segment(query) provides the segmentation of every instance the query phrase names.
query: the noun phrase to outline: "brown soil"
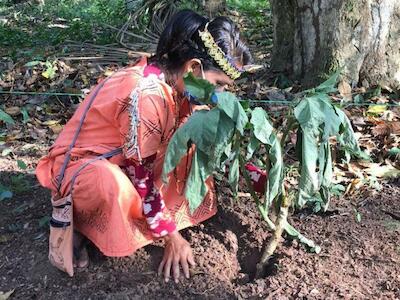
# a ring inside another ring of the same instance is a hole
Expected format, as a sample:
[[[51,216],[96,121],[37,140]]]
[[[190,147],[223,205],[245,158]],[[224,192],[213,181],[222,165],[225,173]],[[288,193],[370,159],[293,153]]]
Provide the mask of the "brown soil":
[[[269,235],[251,199],[244,196],[236,202],[220,188],[219,211],[217,215],[203,224],[184,231],[184,235],[192,244],[197,260],[197,265],[190,280],[182,280],[179,284],[163,282],[154,272],[162,256],[162,246],[152,245],[139,250],[132,257],[118,258],[106,258],[93,247],[89,249],[91,263],[88,269],[78,272],[72,279],[52,267],[47,260],[47,226],[39,226],[39,220],[50,213],[48,192],[39,187],[33,174],[26,175],[27,186],[33,186],[29,191],[22,191],[13,198],[0,201],[0,291],[5,292],[13,290],[12,299],[250,299],[400,299],[400,224],[399,220],[400,188],[399,181],[384,184],[383,190],[375,194],[370,191],[347,198],[335,199],[326,214],[314,215],[302,210],[290,219],[303,233],[323,246],[320,255],[309,253],[295,242],[285,242],[278,250],[274,259],[269,267],[265,278],[254,280],[254,268],[260,257],[263,246]],[[16,161],[2,158],[0,162],[0,181],[7,183],[16,173]],[[32,169],[40,155],[40,151],[29,158],[25,155],[19,157]],[[361,213],[361,222],[356,222],[354,207]]]

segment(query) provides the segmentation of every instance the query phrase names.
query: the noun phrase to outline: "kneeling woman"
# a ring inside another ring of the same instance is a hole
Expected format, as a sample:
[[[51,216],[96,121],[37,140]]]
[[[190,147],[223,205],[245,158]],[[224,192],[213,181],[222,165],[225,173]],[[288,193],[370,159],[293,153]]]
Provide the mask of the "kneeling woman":
[[[243,67],[252,60],[248,49],[240,39],[238,29],[228,18],[220,17],[210,21],[189,10],[184,10],[175,15],[162,33],[155,56],[149,59],[144,58],[134,66],[120,70],[99,84],[86,98],[66,125],[47,156],[41,159],[37,168],[37,177],[43,186],[52,190],[53,195],[66,195],[72,186],[75,261],[76,266],[83,267],[88,264],[87,251],[83,245],[86,238],[93,242],[105,256],[128,256],[138,249],[160,238],[164,238],[166,242],[164,257],[158,269],[167,282],[172,274],[177,282],[181,267],[185,276],[189,278],[189,266],[195,263],[189,243],[179,234],[179,230],[203,221],[216,213],[216,199],[212,179],[208,181],[210,191],[203,203],[192,215],[189,211],[188,204],[183,195],[186,177],[191,167],[186,164],[191,159],[183,159],[179,168],[171,175],[170,184],[164,187],[160,178],[164,155],[169,141],[175,130],[182,125],[196,107],[185,95],[183,76],[189,72],[206,79],[222,90],[240,76]],[[123,152],[116,151],[112,157],[92,160],[121,147]],[[211,34],[212,39],[205,43],[202,33]],[[216,57],[215,53],[222,50],[224,55],[223,59]]]

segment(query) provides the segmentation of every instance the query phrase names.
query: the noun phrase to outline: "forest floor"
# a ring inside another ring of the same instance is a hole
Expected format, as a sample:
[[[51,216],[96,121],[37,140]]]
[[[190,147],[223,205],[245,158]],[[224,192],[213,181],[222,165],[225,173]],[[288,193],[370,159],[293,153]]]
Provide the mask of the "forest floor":
[[[286,242],[279,248],[265,278],[254,280],[255,265],[260,258],[262,248],[269,235],[252,200],[244,194],[234,203],[226,187],[219,187],[219,210],[217,215],[200,225],[183,231],[183,235],[190,241],[197,261],[197,266],[191,279],[182,279],[180,283],[165,283],[155,273],[163,251],[161,245],[151,245],[141,249],[130,257],[118,258],[104,257],[95,247],[90,247],[90,265],[87,269],[80,271],[72,278],[52,267],[48,261],[48,229],[43,218],[50,215],[49,192],[38,186],[34,175],[24,175],[25,184],[31,187],[12,199],[0,202],[0,291],[6,292],[13,291],[12,299],[319,299],[400,299],[400,222],[397,216],[389,213],[399,209],[400,189],[399,179],[384,183],[379,193],[364,192],[350,197],[335,198],[328,212],[317,215],[304,211],[295,214],[290,221],[306,235],[323,247],[320,254],[309,253],[300,245],[295,242]],[[1,181],[7,183],[18,174],[18,167],[8,159],[0,158]],[[34,155],[18,155],[30,168],[35,166],[39,157],[46,152],[40,150]],[[358,221],[354,213],[355,206],[362,219]]]
[[[0,91],[22,91],[34,94],[0,94],[0,107],[12,117],[14,124],[0,124],[0,299],[80,299],[357,299],[400,299],[400,187],[399,172],[400,108],[387,106],[398,95],[386,94],[379,88],[356,93],[369,101],[383,104],[379,106],[345,108],[359,137],[362,148],[372,156],[374,162],[343,164],[338,163],[335,168],[335,183],[342,188],[333,199],[327,213],[314,214],[307,210],[297,211],[289,220],[303,233],[320,245],[323,250],[318,254],[310,253],[295,241],[284,241],[277,251],[264,279],[254,279],[255,266],[270,235],[247,191],[241,191],[238,201],[234,200],[225,182],[218,182],[219,209],[216,215],[202,224],[182,231],[183,235],[190,241],[198,263],[190,280],[183,279],[178,283],[165,283],[155,272],[163,254],[162,244],[158,243],[142,248],[130,257],[118,258],[105,257],[93,246],[89,247],[90,267],[79,272],[72,278],[52,267],[48,261],[48,223],[51,210],[49,192],[39,185],[34,175],[34,170],[40,157],[44,155],[81,100],[76,94],[85,93],[96,81],[119,66],[115,64],[107,65],[89,61],[66,61],[53,53],[65,53],[65,48],[38,46],[30,50],[11,49],[9,53],[1,53],[0,68]],[[271,26],[260,23],[271,15],[269,10],[252,9],[243,15],[232,13],[247,31],[247,38],[257,61],[269,66],[271,46]],[[282,78],[274,84],[257,75],[242,83],[240,95],[255,99],[291,99],[294,84]],[[4,32],[10,37],[8,44],[17,44],[11,38],[25,39],[28,48],[44,36],[28,34],[29,40],[15,30],[22,27],[16,26]],[[283,106],[264,104],[276,124],[282,124]],[[66,23],[65,19],[50,20],[44,12],[38,22],[47,30],[54,28],[54,20],[60,26]],[[88,22],[96,11],[86,8],[85,13],[70,30]],[[72,35],[74,30],[61,34],[57,31],[50,39],[55,42]],[[86,27],[82,34],[105,35]],[[64,13],[63,17],[69,17],[69,8],[63,6],[56,9]],[[37,92],[59,92],[70,95],[45,95]],[[26,28],[38,21],[26,18]],[[111,11],[102,22],[116,17]],[[96,1],[100,12],[105,1]],[[332,97],[338,99],[344,96],[339,94]],[[296,138],[291,136],[289,147]],[[275,87],[280,81],[282,89]]]

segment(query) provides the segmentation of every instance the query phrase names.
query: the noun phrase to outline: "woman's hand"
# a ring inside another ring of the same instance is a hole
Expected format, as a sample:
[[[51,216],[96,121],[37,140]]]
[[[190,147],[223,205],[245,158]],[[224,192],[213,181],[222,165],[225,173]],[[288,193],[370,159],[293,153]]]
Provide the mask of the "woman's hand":
[[[164,275],[165,282],[168,282],[171,274],[171,267],[175,282],[178,283],[180,274],[180,266],[182,267],[185,277],[189,279],[189,265],[195,266],[193,254],[190,245],[181,235],[178,231],[174,232],[165,237],[166,242],[166,246],[164,252],[164,256],[162,261],[159,266],[158,271],[159,275],[165,274]]]

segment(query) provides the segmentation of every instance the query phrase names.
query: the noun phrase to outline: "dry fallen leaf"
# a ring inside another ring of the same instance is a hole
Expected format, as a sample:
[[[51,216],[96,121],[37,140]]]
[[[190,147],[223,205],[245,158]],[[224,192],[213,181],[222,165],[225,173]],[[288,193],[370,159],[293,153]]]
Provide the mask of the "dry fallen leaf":
[[[354,191],[359,189],[363,184],[360,178],[354,178],[346,188],[344,195],[352,194]]]
[[[395,178],[400,177],[400,169],[398,169],[389,164],[383,165],[376,164],[372,163],[370,168],[369,168],[365,170],[369,175],[380,178]]]
[[[1,292],[0,290],[0,300],[5,300],[9,299],[10,296],[14,293],[14,289],[12,290],[11,290],[7,292]]]
[[[42,125],[45,125],[50,127],[58,124],[62,121],[60,120],[48,120],[44,122],[41,122]]]
[[[343,80],[339,83],[338,88],[340,95],[346,100],[351,101],[352,99],[352,89],[349,83],[348,82]]]
[[[20,108],[16,106],[11,106],[13,107],[8,107],[4,109],[5,112],[11,116],[16,116],[20,114],[21,113],[21,109]]]
[[[388,136],[392,134],[400,134],[400,122],[385,122],[380,124],[379,124],[372,129],[372,133],[376,136]]]
[[[54,134],[58,134],[62,131],[63,127],[63,126],[59,124],[55,124],[51,126],[49,126],[52,131]]]
[[[373,105],[369,106],[369,107],[367,111],[367,113],[372,114],[380,114],[384,113],[387,109],[387,106],[385,105]]]

